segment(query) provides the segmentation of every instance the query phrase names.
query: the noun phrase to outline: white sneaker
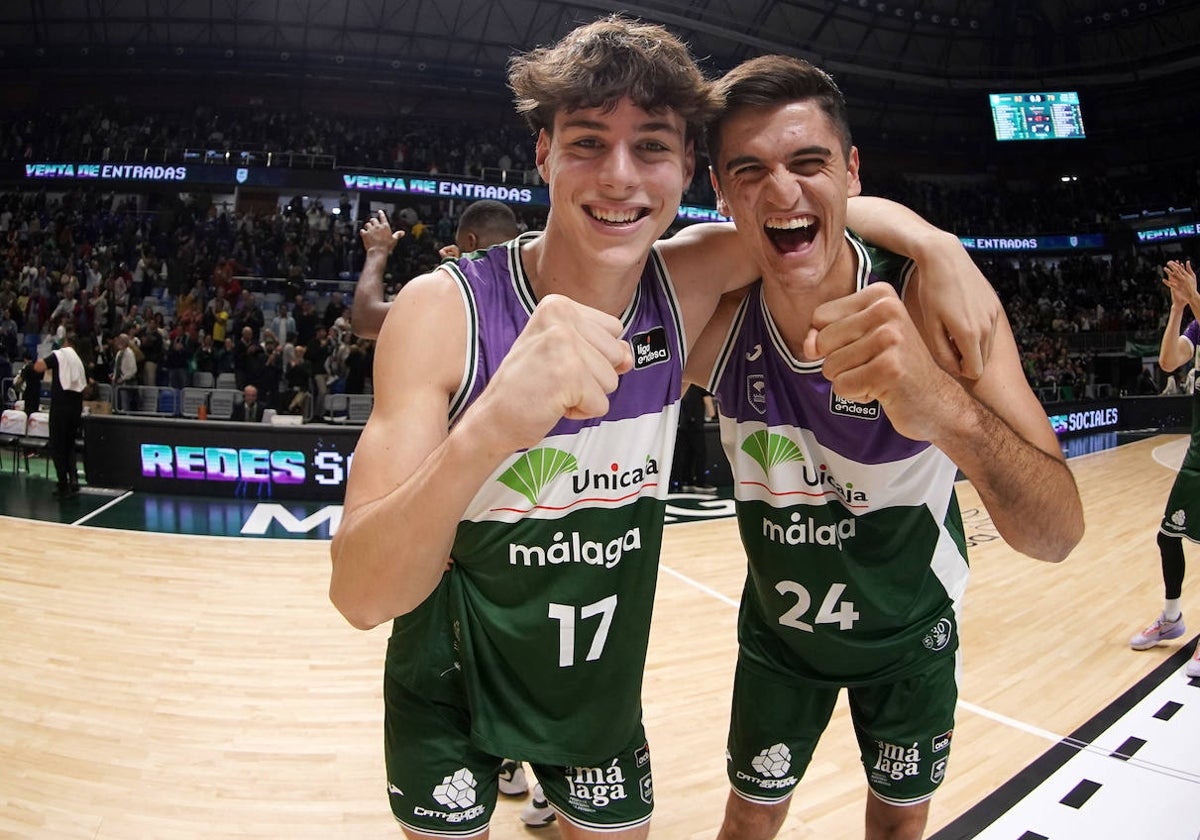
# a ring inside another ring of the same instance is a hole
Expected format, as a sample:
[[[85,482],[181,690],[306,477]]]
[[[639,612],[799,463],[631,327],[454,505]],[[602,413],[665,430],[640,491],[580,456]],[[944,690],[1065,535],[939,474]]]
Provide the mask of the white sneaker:
[[[499,772],[498,781],[499,793],[508,796],[523,796],[529,790],[523,766],[520,762],[506,759],[502,762]]]
[[[556,814],[545,798],[541,785],[538,784],[534,786],[532,800],[525,806],[520,815],[521,822],[533,827],[545,826],[556,819]]]
[[[1190,678],[1200,678],[1200,644],[1198,644],[1192,657],[1187,664],[1185,671],[1186,675]]]
[[[1169,621],[1161,614],[1143,630],[1132,637],[1129,645],[1135,650],[1144,650],[1155,646],[1161,641],[1168,641],[1182,636],[1187,631],[1182,614],[1175,621]]]

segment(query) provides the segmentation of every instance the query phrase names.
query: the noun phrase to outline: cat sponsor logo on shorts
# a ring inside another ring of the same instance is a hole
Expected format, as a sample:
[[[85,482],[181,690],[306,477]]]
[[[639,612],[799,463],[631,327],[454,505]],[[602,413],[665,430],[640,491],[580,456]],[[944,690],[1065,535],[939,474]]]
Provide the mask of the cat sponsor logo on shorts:
[[[739,769],[736,774],[739,780],[746,781],[763,790],[789,788],[798,783],[798,779],[789,772],[791,768],[791,752],[785,744],[777,743],[759,752],[751,761],[751,766],[757,775],[751,775]]]
[[[471,821],[483,815],[486,810],[484,805],[476,803],[476,781],[469,769],[461,768],[452,774],[443,778],[442,782],[434,787],[432,799],[444,808],[428,808],[418,805],[413,808],[414,817],[430,818],[442,821],[450,825],[455,825]]]

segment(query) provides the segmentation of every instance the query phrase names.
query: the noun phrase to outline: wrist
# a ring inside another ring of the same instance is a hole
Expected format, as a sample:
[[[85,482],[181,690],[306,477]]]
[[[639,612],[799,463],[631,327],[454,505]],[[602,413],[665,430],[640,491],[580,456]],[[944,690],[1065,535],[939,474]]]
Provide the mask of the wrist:
[[[931,225],[926,225],[913,232],[912,251],[911,257],[919,264],[926,261],[935,260],[938,256],[946,254],[949,249],[961,249],[962,245],[957,235]]]

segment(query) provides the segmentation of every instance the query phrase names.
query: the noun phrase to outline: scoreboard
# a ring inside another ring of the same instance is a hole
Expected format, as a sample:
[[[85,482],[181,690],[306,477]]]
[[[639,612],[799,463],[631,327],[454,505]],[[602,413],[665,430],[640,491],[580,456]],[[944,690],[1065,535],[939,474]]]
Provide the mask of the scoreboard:
[[[1085,135],[1078,92],[1058,92],[1054,93],[997,93],[989,95],[996,140],[1084,139]]]

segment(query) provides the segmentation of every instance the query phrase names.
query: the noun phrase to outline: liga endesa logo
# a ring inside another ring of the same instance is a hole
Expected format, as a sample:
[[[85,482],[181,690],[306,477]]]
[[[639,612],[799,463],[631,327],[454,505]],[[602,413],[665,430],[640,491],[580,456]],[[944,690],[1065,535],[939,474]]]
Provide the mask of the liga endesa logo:
[[[631,341],[634,353],[634,369],[638,370],[669,360],[671,356],[665,328],[660,326],[633,336]]]

